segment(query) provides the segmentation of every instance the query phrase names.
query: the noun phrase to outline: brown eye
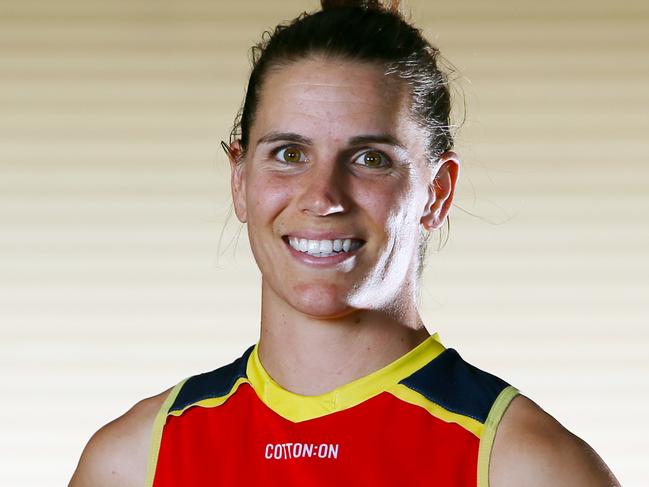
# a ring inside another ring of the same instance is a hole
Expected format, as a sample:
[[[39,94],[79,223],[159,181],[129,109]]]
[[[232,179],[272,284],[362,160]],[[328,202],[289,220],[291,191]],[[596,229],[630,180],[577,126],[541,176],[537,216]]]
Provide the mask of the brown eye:
[[[277,155],[280,160],[289,163],[295,163],[302,162],[306,159],[302,151],[294,147],[286,147],[288,148],[283,148],[278,151]]]
[[[383,153],[374,150],[370,150],[363,153],[355,160],[361,164],[371,168],[379,168],[384,167],[388,165],[387,159]]]

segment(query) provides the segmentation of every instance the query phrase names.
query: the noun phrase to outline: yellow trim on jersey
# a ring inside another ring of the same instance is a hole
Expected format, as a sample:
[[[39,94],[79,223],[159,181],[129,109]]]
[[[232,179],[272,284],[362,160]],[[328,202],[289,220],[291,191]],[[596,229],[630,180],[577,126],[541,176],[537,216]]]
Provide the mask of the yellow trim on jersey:
[[[184,379],[173,387],[157,413],[153,423],[151,440],[149,452],[149,457],[147,465],[147,470],[145,482],[145,487],[152,487],[158,458],[159,450],[162,438],[163,429],[167,418],[167,412],[173,403],[187,379]]]
[[[229,392],[225,395],[216,397],[208,398],[192,403],[186,406],[182,410],[172,411],[167,414],[173,416],[179,416],[183,414],[187,409],[193,406],[198,406],[207,408],[219,406],[222,404],[231,396],[236,392],[240,384],[249,382],[245,377],[239,377],[235,382]]]
[[[483,435],[483,431],[484,427],[482,423],[475,419],[464,415],[452,412],[433,402],[421,394],[402,384],[397,384],[386,390],[391,394],[404,401],[411,404],[422,407],[432,415],[448,423],[456,423],[472,433],[479,438]]]
[[[489,487],[489,466],[492,450],[497,428],[507,408],[511,402],[520,392],[511,385],[502,390],[494,402],[484,425],[484,431],[480,443],[478,457],[477,483],[478,487]]]
[[[384,391],[421,368],[446,349],[440,342],[436,332],[404,355],[378,370],[333,390],[317,396],[305,396],[293,393],[283,388],[271,378],[261,363],[258,354],[258,343],[254,347],[247,364],[247,376],[253,388],[261,400],[276,413],[293,422],[301,422],[353,407]]]

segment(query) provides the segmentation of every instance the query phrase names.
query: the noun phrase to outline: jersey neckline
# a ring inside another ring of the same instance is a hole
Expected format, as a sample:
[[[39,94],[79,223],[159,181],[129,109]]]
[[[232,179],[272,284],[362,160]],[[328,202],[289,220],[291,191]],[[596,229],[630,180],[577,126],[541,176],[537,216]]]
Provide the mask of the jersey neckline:
[[[440,341],[438,333],[434,333],[414,348],[385,366],[371,373],[323,394],[312,396],[305,396],[286,390],[271,377],[262,365],[258,355],[258,341],[254,346],[246,365],[246,374],[251,386],[263,403],[276,413],[293,422],[299,422],[323,416],[352,407],[385,391],[424,366],[446,349]]]

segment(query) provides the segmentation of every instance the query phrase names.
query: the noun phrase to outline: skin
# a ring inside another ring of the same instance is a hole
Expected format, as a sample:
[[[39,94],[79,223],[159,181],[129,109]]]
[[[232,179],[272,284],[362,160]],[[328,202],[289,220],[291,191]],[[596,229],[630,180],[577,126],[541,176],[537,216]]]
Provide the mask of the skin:
[[[265,81],[255,122],[250,133],[251,142],[245,153],[235,144],[232,161],[232,189],[236,216],[247,225],[251,246],[262,275],[261,335],[258,354],[270,374],[290,391],[307,395],[320,394],[376,370],[407,352],[428,336],[415,305],[417,246],[420,224],[428,230],[439,227],[448,211],[460,164],[455,153],[445,153],[434,176],[425,154],[427,135],[410,117],[408,89],[401,83],[384,77],[378,65],[353,70],[355,64],[315,59],[275,69]],[[305,236],[307,231],[328,231],[341,236],[354,236],[366,242],[357,255],[338,266],[325,268],[306,265],[291,256],[282,237],[287,234]],[[369,167],[360,160],[368,149],[385,153],[385,167]],[[275,152],[287,146],[299,151],[304,162],[287,164]],[[395,143],[350,144],[350,138],[389,136]],[[269,143],[263,141],[269,134],[294,134]]]
[[[432,167],[425,150],[428,133],[410,118],[408,87],[396,80],[384,77],[379,66],[328,59],[305,59],[273,70],[266,79],[246,150],[237,142],[231,147],[232,191],[236,216],[247,225],[251,246],[262,275],[262,301],[259,357],[269,374],[286,389],[299,394],[314,395],[326,392],[377,370],[406,353],[429,336],[416,308],[417,245],[420,228],[431,231],[442,225],[451,205],[461,165],[455,152],[446,152]],[[520,396],[511,402],[496,433],[490,468],[491,486],[603,486],[620,485],[596,453],[528,398]],[[85,449],[70,486],[143,486],[153,419],[169,391],[140,402],[94,434]],[[282,237],[312,231],[328,232],[360,238],[366,243],[354,257],[329,268],[306,264],[291,255]],[[357,142],[349,138],[387,135],[390,140]],[[368,165],[364,154],[370,150],[379,164]]]

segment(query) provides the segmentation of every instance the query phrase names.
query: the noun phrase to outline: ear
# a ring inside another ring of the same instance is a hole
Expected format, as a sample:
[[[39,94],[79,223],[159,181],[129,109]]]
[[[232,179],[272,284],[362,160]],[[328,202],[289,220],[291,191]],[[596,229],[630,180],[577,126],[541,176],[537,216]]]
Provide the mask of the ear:
[[[246,197],[245,174],[245,166],[243,158],[243,151],[240,140],[236,140],[230,145],[222,144],[227,153],[231,168],[231,189],[234,208],[237,218],[244,224],[247,220]]]
[[[451,207],[457,181],[459,176],[460,162],[458,155],[451,151],[447,151],[440,156],[437,165],[437,170],[433,173],[431,182],[428,187],[428,198],[424,212],[421,218],[421,223],[426,230],[430,231],[441,227]]]

